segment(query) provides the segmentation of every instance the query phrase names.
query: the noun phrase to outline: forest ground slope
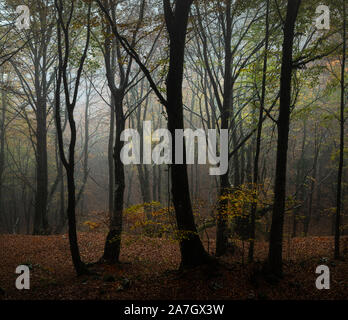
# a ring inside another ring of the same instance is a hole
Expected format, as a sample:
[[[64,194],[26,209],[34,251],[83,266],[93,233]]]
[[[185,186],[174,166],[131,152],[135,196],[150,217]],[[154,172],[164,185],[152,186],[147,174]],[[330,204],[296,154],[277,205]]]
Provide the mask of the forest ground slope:
[[[284,279],[277,284],[271,284],[264,279],[261,272],[261,262],[266,259],[268,246],[267,242],[257,242],[255,247],[256,263],[246,264],[243,258],[243,244],[237,241],[237,250],[223,258],[221,266],[213,272],[204,268],[181,272],[177,272],[180,260],[178,245],[171,240],[129,236],[124,236],[121,254],[122,264],[113,267],[100,265],[95,269],[98,274],[76,278],[71,260],[67,235],[46,236],[0,235],[0,299],[117,299],[240,299],[348,299],[348,237],[342,237],[342,247],[346,261],[336,261],[332,259],[333,237],[318,237],[296,238],[284,242]],[[105,234],[97,232],[78,233],[82,259],[86,262],[96,262],[100,257],[104,246]],[[30,290],[16,290],[15,285],[16,276],[15,268],[22,264],[26,264],[31,268]],[[322,264],[329,266],[331,274],[331,288],[327,290],[316,290],[315,281],[318,276],[315,272],[316,267]],[[214,243],[210,242],[209,251],[214,250]],[[247,257],[247,245],[245,244],[244,253]]]

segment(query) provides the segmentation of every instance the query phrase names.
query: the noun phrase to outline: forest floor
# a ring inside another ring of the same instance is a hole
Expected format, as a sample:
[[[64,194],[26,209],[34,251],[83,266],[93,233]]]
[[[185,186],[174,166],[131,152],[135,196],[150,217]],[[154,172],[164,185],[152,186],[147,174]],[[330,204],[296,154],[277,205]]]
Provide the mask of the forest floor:
[[[261,263],[267,257],[268,243],[260,242],[255,243],[256,263],[246,264],[243,258],[243,243],[237,242],[238,247],[234,254],[229,254],[221,260],[223,265],[213,274],[204,268],[177,273],[180,260],[178,244],[169,240],[130,236],[124,236],[121,254],[121,264],[113,267],[102,265],[98,267],[99,275],[76,277],[72,265],[67,235],[48,236],[0,235],[0,299],[53,299],[57,300],[66,299],[135,299],[139,300],[150,299],[207,299],[211,300],[230,299],[331,299],[348,300],[348,237],[342,238],[342,246],[345,256],[345,261],[336,261],[332,259],[333,245],[333,237],[317,237],[297,238],[284,242],[284,279],[276,284],[271,284],[258,274]],[[85,262],[94,262],[99,259],[103,250],[105,234],[96,232],[79,233],[80,254]],[[30,290],[16,290],[15,285],[16,276],[15,268],[23,263],[30,267]],[[316,290],[315,281],[318,276],[315,272],[317,266],[323,264],[330,268],[331,286],[329,290]],[[211,252],[215,248],[212,241],[209,246]],[[247,255],[247,245],[244,246],[245,258]]]

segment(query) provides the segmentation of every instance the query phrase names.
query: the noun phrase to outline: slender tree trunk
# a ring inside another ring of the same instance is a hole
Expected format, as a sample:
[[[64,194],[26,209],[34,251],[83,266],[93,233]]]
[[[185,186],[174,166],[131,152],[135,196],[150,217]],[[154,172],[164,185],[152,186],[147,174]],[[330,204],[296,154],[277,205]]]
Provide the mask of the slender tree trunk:
[[[345,81],[344,77],[345,75],[346,53],[346,4],[345,0],[342,0],[343,4],[343,34],[342,32],[343,40],[342,60],[341,73],[341,78],[340,82],[341,86],[341,92],[340,115],[340,147],[339,164],[337,182],[337,192],[336,207],[335,230],[335,243],[334,256],[337,260],[340,256],[340,235],[341,231],[340,229],[341,221],[342,199],[342,180],[344,161],[344,134],[345,116],[344,112],[345,102]]]
[[[149,203],[151,200],[150,181],[149,176],[150,176],[148,167],[145,165],[139,164],[141,165],[137,165],[138,176],[140,185],[140,189],[143,203]],[[139,111],[137,115],[137,129],[139,133],[140,131],[140,138],[142,142],[143,140],[143,129],[141,121],[141,113],[139,108]],[[145,210],[148,219],[151,219],[150,213],[151,209],[147,206],[146,205]],[[147,101],[144,107],[143,118],[145,121],[147,109]],[[143,146],[141,143],[140,148],[140,154],[143,154]],[[153,176],[153,185],[155,180],[155,176]]]
[[[58,233],[62,232],[66,224],[66,220],[65,201],[65,194],[64,181],[63,168],[61,164],[60,163],[59,172],[60,176],[61,174],[60,187],[60,206],[59,213],[60,211],[59,218],[60,216],[59,223]]]
[[[143,203],[149,203],[151,200],[151,195],[149,183],[149,174],[148,170],[145,165],[137,165],[138,174],[140,185],[140,187],[142,198]]]
[[[116,51],[115,44],[106,37],[104,46],[105,50],[105,55],[104,57],[109,88],[113,97],[111,101],[115,104],[111,106],[115,113],[114,118],[116,127],[113,154],[114,184],[112,211],[110,217],[109,231],[106,238],[102,260],[109,264],[114,264],[119,262],[119,258],[121,246],[121,242],[123,210],[123,206],[125,187],[125,180],[124,165],[121,160],[121,151],[125,143],[121,139],[121,134],[125,127],[125,118],[123,110],[124,88],[126,84],[122,83],[120,89],[115,86],[114,61],[116,58]],[[110,149],[111,137],[110,136],[109,141],[109,147]],[[111,192],[111,184],[109,184],[109,189]],[[109,25],[106,30],[110,30]],[[109,169],[112,168],[110,164]]]
[[[87,82],[86,80],[86,99],[84,119],[84,136],[83,159],[83,175],[82,184],[80,189],[78,193],[76,205],[80,204],[80,212],[81,216],[83,216],[85,211],[84,194],[85,188],[86,186],[89,173],[88,165],[89,149],[89,111],[90,103],[92,88],[93,88],[91,83],[90,82],[88,87]]]
[[[184,59],[185,43],[188,20],[192,0],[177,0],[173,11],[169,0],[163,0],[165,9],[165,18],[170,40],[170,60],[166,86],[167,86],[167,101],[166,108],[168,116],[168,128],[173,138],[172,147],[172,156],[175,160],[175,129],[184,129],[182,90]],[[181,262],[181,267],[184,268],[200,265],[211,261],[198,235],[195,223],[191,204],[186,160],[185,143],[184,144],[184,164],[175,164],[171,165],[172,198],[175,210],[176,217],[180,240]]]
[[[311,184],[309,198],[308,209],[308,213],[306,217],[305,223],[304,234],[306,236],[308,235],[309,227],[312,216],[313,208],[313,202],[315,186],[317,178],[317,168],[319,153],[319,146],[316,142],[315,147],[315,151],[313,169],[313,176],[311,180]]]
[[[279,118],[277,123],[278,135],[276,169],[274,191],[274,200],[270,238],[269,253],[269,263],[270,271],[277,276],[282,276],[282,251],[284,215],[285,211],[286,183],[287,157],[290,115],[291,93],[292,65],[292,56],[295,24],[301,0],[288,0],[287,5],[287,11],[284,29],[284,36],[282,54],[282,59],[280,85],[280,99]]]
[[[107,33],[104,43],[104,56],[108,85],[114,100],[114,106],[116,126],[115,141],[113,158],[114,160],[114,197],[113,208],[110,219],[109,232],[106,239],[103,256],[101,260],[111,264],[119,263],[119,258],[121,246],[121,240],[124,199],[125,185],[125,174],[124,165],[121,159],[121,153],[124,143],[121,139],[121,134],[124,130],[126,120],[123,109],[123,103],[127,87],[129,84],[129,76],[133,60],[129,59],[127,68],[120,62],[123,58],[120,48],[121,48],[120,37],[110,39],[110,35],[112,31],[116,37],[117,29],[114,24],[116,17],[116,5],[114,1],[105,1],[104,5],[98,0],[98,4],[107,14],[110,19],[111,27],[108,23],[106,27]],[[143,19],[146,2],[143,0],[140,5],[139,18],[135,29],[132,36],[133,36],[130,46],[133,51],[136,43],[136,35],[140,28]],[[120,83],[118,88],[115,83],[115,65],[118,64]]]
[[[114,203],[114,198],[113,200],[114,192],[114,170],[113,149],[114,144],[115,122],[115,112],[114,107],[115,103],[114,100],[113,95],[111,95],[110,118],[109,130],[108,147],[108,176],[109,180],[108,187],[108,204],[109,214],[111,215],[113,211],[114,207],[113,205]]]
[[[59,149],[58,134],[57,122],[55,120],[56,132],[57,132],[56,137],[56,158],[57,174],[59,181],[59,210],[57,226],[55,232],[56,233],[58,234],[62,232],[65,226],[66,226],[67,218],[65,207],[65,196],[64,179],[63,164],[60,157],[59,153]],[[65,116],[64,121],[64,123],[61,129],[62,133],[64,133],[67,123],[67,116]]]
[[[37,137],[36,146],[37,144],[36,157],[37,164],[36,171],[36,190],[35,205],[34,224],[34,228],[33,233],[37,235],[40,234],[45,234],[49,233],[49,229],[47,215],[48,184],[48,177],[47,154],[47,139],[46,116],[46,103],[39,103],[37,107],[37,122],[36,139]]]
[[[122,226],[124,193],[125,189],[125,180],[124,165],[121,160],[121,151],[125,143],[121,139],[121,134],[125,127],[125,120],[123,112],[123,102],[124,93],[117,90],[115,97],[116,123],[116,130],[114,152],[114,170],[115,184],[114,197],[113,212],[111,216],[108,235],[107,236],[104,249],[103,260],[110,264],[114,264],[119,262],[119,258],[121,246]]]
[[[225,64],[224,68],[225,72],[224,79],[224,95],[223,104],[221,112],[221,129],[229,129],[229,121],[230,113],[229,111],[232,106],[232,96],[233,92],[232,75],[232,59],[231,42],[232,36],[231,1],[227,1],[226,6],[226,23],[225,56]],[[229,165],[228,170],[224,175],[220,176],[220,181],[219,198],[217,214],[216,243],[216,256],[220,256],[226,253],[228,241],[228,232],[227,230],[228,214],[227,210],[228,200],[225,196],[230,192],[229,173]]]
[[[67,209],[68,225],[69,242],[72,259],[77,275],[81,275],[87,272],[86,268],[81,260],[80,255],[77,237],[76,224],[76,216],[75,212],[76,204],[76,191],[74,174],[75,168],[75,161],[74,157],[76,140],[76,127],[75,122],[73,119],[73,108],[68,105],[69,111],[69,123],[71,132],[69,148],[69,159],[67,162],[64,155],[63,139],[60,121],[60,117],[59,113],[60,109],[60,99],[58,98],[59,92],[60,84],[59,82],[57,86],[56,101],[56,116],[57,128],[59,143],[60,155],[65,167],[66,171],[68,191],[68,205]]]
[[[2,90],[2,94],[1,99],[2,102],[1,107],[0,130],[0,225],[3,226],[5,225],[4,201],[3,194],[3,177],[5,166],[5,124],[7,108],[7,95],[5,90]]]
[[[305,184],[304,178],[305,180],[304,173],[305,170],[304,166],[305,166],[304,162],[305,150],[307,134],[307,128],[306,119],[304,119],[303,126],[303,136],[301,150],[301,155],[299,161],[297,162],[296,179],[296,200],[300,201],[301,203],[304,199],[304,182]],[[293,218],[292,234],[292,238],[296,237],[299,218],[300,208],[296,208],[294,211]]]
[[[75,158],[76,136],[76,124],[74,118],[74,110],[76,105],[79,86],[84,64],[89,46],[90,36],[90,22],[91,4],[88,5],[88,14],[87,37],[83,53],[80,59],[75,82],[73,98],[70,98],[70,85],[68,81],[67,71],[70,55],[70,27],[71,19],[66,23],[64,22],[63,15],[68,13],[64,9],[63,1],[55,0],[55,6],[58,14],[57,29],[57,37],[59,62],[58,73],[56,79],[55,108],[55,116],[60,157],[66,171],[68,190],[68,206],[67,211],[69,231],[69,242],[72,260],[77,275],[82,275],[88,273],[88,269],[81,259],[79,249],[76,226],[76,192],[74,172],[75,172]],[[65,156],[63,135],[61,122],[60,107],[61,101],[60,97],[62,80],[63,81],[65,100],[70,130],[70,135],[68,157]],[[72,2],[68,14],[73,18],[74,8],[74,2]]]
[[[258,190],[259,172],[259,162],[261,147],[261,140],[264,109],[266,93],[266,87],[267,65],[268,54],[269,34],[269,0],[267,0],[266,7],[266,22],[265,43],[263,65],[262,88],[259,114],[257,134],[256,141],[256,148],[254,161],[253,176],[253,184],[256,192]],[[255,224],[257,207],[257,203],[256,201],[252,203],[250,217],[250,242],[248,256],[248,261],[252,262],[254,258],[254,252],[255,230]],[[255,201],[256,199],[257,195],[255,195]]]
[[[157,200],[160,204],[162,200],[162,172],[160,164],[159,166],[157,166],[158,173],[157,176],[157,196],[158,196]]]
[[[157,186],[158,180],[156,167],[152,167],[152,176],[153,174],[152,181],[152,201],[158,201],[157,188]]]
[[[161,205],[162,200],[162,196],[163,192],[162,187],[162,165],[158,165],[157,168],[158,172],[157,177],[157,194],[158,198],[157,200]],[[161,127],[161,117],[159,120],[159,127]]]
[[[74,163],[70,163],[69,168],[67,168],[67,174],[68,196],[68,205],[67,209],[68,223],[68,229],[70,249],[72,253],[72,260],[78,275],[85,273],[85,269],[80,257],[76,228],[76,216],[75,212],[76,202],[75,194],[76,190],[74,176]]]
[[[125,203],[125,208],[128,208],[130,205],[131,201],[131,197],[132,183],[134,174],[134,170],[130,169],[132,170],[128,170],[128,188],[127,197]]]

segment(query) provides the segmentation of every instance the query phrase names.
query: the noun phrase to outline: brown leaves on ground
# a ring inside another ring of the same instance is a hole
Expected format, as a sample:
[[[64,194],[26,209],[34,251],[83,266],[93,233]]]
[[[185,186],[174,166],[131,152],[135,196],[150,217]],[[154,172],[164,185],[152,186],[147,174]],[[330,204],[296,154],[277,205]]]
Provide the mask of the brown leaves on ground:
[[[220,266],[212,273],[204,267],[178,272],[180,257],[178,245],[171,240],[129,236],[125,236],[122,241],[121,264],[113,266],[99,265],[90,267],[97,273],[89,276],[76,277],[71,260],[67,235],[47,236],[0,235],[0,299],[163,299],[317,299],[348,299],[348,267],[347,256],[345,261],[332,261],[333,237],[318,237],[296,238],[284,244],[284,279],[275,285],[269,284],[262,275],[261,262],[267,258],[268,243],[258,241],[255,246],[256,263],[246,265],[247,245],[237,241],[237,249],[233,255],[229,254],[222,258]],[[103,251],[105,237],[103,233],[79,233],[79,241],[82,259],[87,263],[94,262],[99,259]],[[21,264],[26,264],[31,268],[30,290],[16,290],[15,285],[15,268]],[[314,282],[318,276],[315,272],[316,267],[321,264],[329,266],[331,274],[331,290],[317,290]],[[342,243],[342,251],[346,249],[348,238],[343,238]],[[214,245],[211,241],[210,251]]]

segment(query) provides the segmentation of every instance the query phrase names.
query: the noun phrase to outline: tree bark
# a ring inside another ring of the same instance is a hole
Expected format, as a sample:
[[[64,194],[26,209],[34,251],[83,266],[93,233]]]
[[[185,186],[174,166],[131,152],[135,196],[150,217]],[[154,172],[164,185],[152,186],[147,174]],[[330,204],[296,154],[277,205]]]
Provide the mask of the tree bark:
[[[267,65],[268,54],[269,34],[269,0],[267,0],[266,7],[266,20],[265,43],[263,65],[262,88],[259,114],[258,123],[257,135],[256,140],[256,148],[254,161],[253,176],[253,186],[256,192],[258,188],[259,174],[259,162],[261,147],[261,138],[262,130],[264,109],[266,93],[266,87]],[[255,230],[255,226],[257,207],[257,203],[256,201],[252,203],[250,217],[250,242],[248,256],[248,261],[252,262],[254,258],[254,254]],[[256,199],[257,195],[255,195],[255,201]]]
[[[115,104],[114,99],[112,94],[111,96],[110,103],[111,101],[110,110],[110,119],[109,128],[108,149],[108,176],[109,180],[108,187],[108,203],[109,215],[111,215],[114,209],[114,204],[113,206],[114,200],[113,201],[114,191],[114,170],[113,149],[114,144],[115,126],[115,113],[114,106]]]
[[[3,227],[5,224],[4,199],[3,198],[3,177],[5,166],[5,124],[7,108],[7,94],[5,90],[2,90],[1,101],[2,102],[1,107],[0,129],[0,225]]]
[[[42,234],[49,234],[49,230],[47,214],[48,186],[48,176],[47,153],[47,136],[46,113],[46,101],[41,101],[37,104],[36,117],[37,122],[36,137],[36,162],[36,192],[35,203],[34,226],[33,233],[37,235]],[[46,99],[39,96],[39,100]]]
[[[226,6],[226,27],[225,50],[225,64],[224,69],[225,73],[224,78],[224,91],[223,104],[221,112],[221,129],[229,129],[229,121],[230,113],[229,111],[232,106],[232,96],[233,92],[232,75],[232,60],[233,60],[231,48],[232,32],[231,5],[231,1],[227,1]],[[229,165],[228,170],[224,175],[220,176],[219,198],[217,216],[216,241],[216,256],[220,256],[226,253],[227,249],[228,235],[227,228],[228,216],[227,209],[228,201],[225,197],[229,192],[230,185],[229,180]]]
[[[166,108],[168,116],[168,128],[173,138],[172,147],[172,156],[175,160],[175,129],[184,129],[182,91],[185,44],[189,12],[192,4],[192,0],[177,0],[173,11],[169,0],[163,0],[165,12],[165,18],[170,40],[170,60],[166,86],[167,88],[167,101]],[[181,262],[181,267],[184,268],[200,265],[210,261],[209,256],[205,250],[197,232],[194,219],[190,197],[186,160],[185,143],[184,145],[184,164],[175,164],[171,165],[172,194],[180,240]]]
[[[125,120],[123,112],[123,101],[124,93],[113,88],[112,94],[114,95],[115,103],[115,110],[116,128],[114,152],[114,188],[113,211],[111,215],[109,229],[104,248],[104,253],[102,259],[109,264],[114,264],[119,262],[119,258],[121,246],[121,239],[123,223],[122,224],[123,212],[123,206],[125,186],[125,180],[124,165],[121,160],[121,151],[125,143],[120,139],[122,131],[125,129]]]
[[[282,276],[282,253],[283,229],[285,208],[286,186],[287,155],[290,117],[291,91],[292,67],[292,56],[295,24],[301,0],[288,0],[287,5],[287,11],[284,29],[284,37],[282,49],[282,59],[280,85],[280,101],[279,116],[277,124],[278,133],[276,169],[274,191],[274,203],[273,208],[268,261],[270,271],[277,276]]]
[[[305,176],[305,150],[307,134],[307,128],[306,119],[304,119],[303,124],[303,136],[301,150],[301,155],[299,161],[297,162],[296,179],[296,200],[300,201],[301,203],[304,199],[304,188],[305,180],[304,182]],[[292,238],[296,237],[298,221],[299,221],[299,213],[301,209],[300,207],[294,210],[293,219]]]
[[[337,260],[340,256],[340,235],[341,231],[340,229],[341,221],[342,199],[342,180],[344,161],[344,134],[345,116],[344,112],[345,102],[345,81],[344,77],[345,75],[346,53],[346,5],[345,0],[342,0],[343,4],[343,29],[342,33],[343,39],[342,60],[340,86],[341,84],[340,115],[340,145],[339,164],[337,180],[337,191],[336,206],[335,229],[335,243],[334,256]]]
[[[60,157],[66,171],[68,191],[68,207],[67,209],[69,242],[72,260],[77,275],[82,275],[88,273],[87,267],[81,260],[78,243],[76,225],[76,190],[74,173],[75,171],[75,157],[76,135],[76,124],[74,118],[74,110],[76,105],[79,86],[84,64],[89,46],[90,36],[90,22],[91,4],[88,5],[88,14],[87,37],[83,53],[80,58],[76,77],[74,83],[73,98],[70,97],[70,86],[67,75],[67,71],[70,55],[70,28],[74,10],[74,2],[71,3],[69,12],[65,12],[62,0],[55,0],[55,6],[58,14],[57,25],[57,35],[59,63],[56,83],[55,104],[55,116]],[[60,111],[61,98],[60,100],[61,87],[62,81],[65,98],[65,102],[70,130],[70,135],[68,157],[65,156],[63,136]],[[63,15],[67,13],[69,17],[65,24]],[[62,43],[64,43],[64,50],[62,44]]]

